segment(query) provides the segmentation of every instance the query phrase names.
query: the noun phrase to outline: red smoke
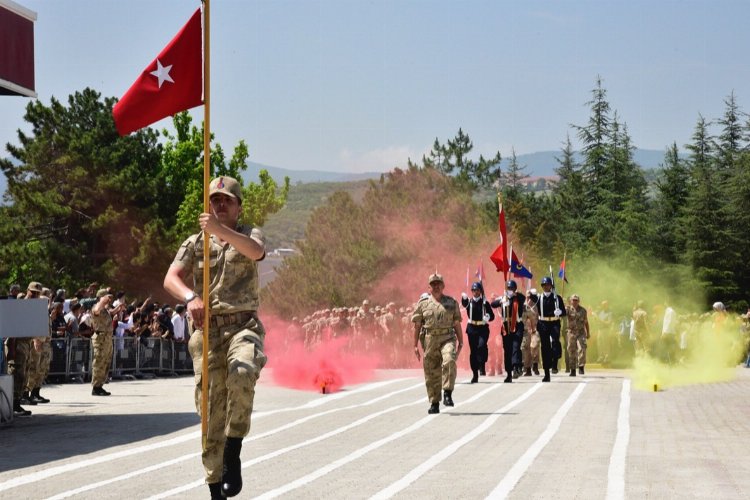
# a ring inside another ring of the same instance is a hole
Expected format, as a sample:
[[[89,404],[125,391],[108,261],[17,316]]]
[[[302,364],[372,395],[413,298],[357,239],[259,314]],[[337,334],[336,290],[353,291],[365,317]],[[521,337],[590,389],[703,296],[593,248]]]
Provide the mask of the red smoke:
[[[278,385],[298,389],[329,393],[339,391],[343,386],[361,383],[371,380],[379,363],[379,357],[376,353],[362,354],[346,351],[347,338],[337,338],[325,339],[309,351],[301,340],[288,335],[290,323],[274,318],[261,318],[266,330],[265,351],[269,359],[268,367],[272,368],[272,379]]]

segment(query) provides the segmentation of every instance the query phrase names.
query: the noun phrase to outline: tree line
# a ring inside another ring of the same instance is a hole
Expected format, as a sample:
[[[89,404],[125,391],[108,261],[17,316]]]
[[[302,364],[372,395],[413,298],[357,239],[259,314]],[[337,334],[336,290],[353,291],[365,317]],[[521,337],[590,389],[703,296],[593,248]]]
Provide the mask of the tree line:
[[[38,281],[53,286],[74,290],[92,281],[126,287],[131,293],[148,293],[161,291],[161,281],[180,243],[198,229],[197,218],[202,209],[203,175],[203,128],[193,124],[187,112],[173,116],[174,133],[147,128],[124,137],[117,134],[112,117],[113,98],[102,98],[98,92],[88,88],[72,94],[64,104],[53,97],[48,105],[38,101],[31,101],[26,108],[24,119],[30,126],[30,133],[18,130],[18,144],[7,144],[8,158],[0,160],[0,168],[7,178],[7,190],[0,211],[0,282],[5,284]],[[261,171],[257,182],[243,183],[242,223],[262,225],[268,216],[283,207],[289,188],[289,178],[280,187],[265,171]],[[211,139],[211,175],[230,175],[241,181],[249,153],[245,141],[239,141],[228,159],[220,144]]]
[[[634,146],[626,123],[612,107],[599,77],[586,104],[590,110],[588,123],[570,126],[581,147],[578,162],[570,134],[565,138],[557,160],[558,181],[547,192],[531,192],[522,185],[526,175],[513,150],[507,167],[501,169],[501,154],[472,159],[473,142],[461,128],[455,137],[443,143],[436,138],[431,151],[416,163],[409,159],[405,170],[397,169],[371,185],[365,200],[359,205],[343,192],[332,197],[313,213],[299,256],[287,260],[264,294],[271,306],[284,313],[329,306],[350,305],[374,293],[380,276],[413,260],[418,252],[399,252],[390,236],[378,238],[377,228],[391,223],[408,230],[416,217],[423,222],[436,218],[452,221],[451,236],[462,251],[480,242],[485,235],[496,233],[498,208],[494,190],[501,190],[513,245],[526,255],[526,263],[541,275],[553,261],[557,265],[565,254],[578,263],[578,272],[585,272],[586,263],[601,260],[634,275],[640,275],[676,294],[685,289],[703,295],[705,304],[720,300],[742,312],[747,308],[750,263],[740,257],[750,241],[750,121],[741,111],[733,91],[725,100],[725,115],[710,121],[699,115],[691,141],[682,155],[676,142],[668,146],[654,182],[633,158]]]
[[[588,102],[588,122],[570,126],[579,148],[569,134],[561,146],[556,172],[560,179],[546,192],[530,192],[522,183],[526,176],[513,151],[506,167],[501,167],[501,153],[474,159],[472,141],[463,129],[443,143],[436,138],[430,153],[371,182],[360,203],[344,192],[332,195],[312,213],[297,256],[285,260],[275,281],[262,292],[267,305],[284,313],[355,303],[373,293],[382,276],[415,262],[414,240],[393,234],[429,227],[418,247],[428,249],[445,244],[444,236],[454,251],[467,253],[497,232],[497,190],[501,190],[514,246],[526,255],[526,263],[538,272],[566,254],[579,263],[601,258],[631,272],[648,274],[676,290],[686,287],[703,289],[707,304],[718,299],[740,310],[747,306],[750,264],[741,257],[750,237],[747,228],[750,217],[750,123],[732,91],[724,100],[724,114],[716,119],[697,118],[693,134],[682,154],[676,142],[666,147],[663,163],[652,183],[633,158],[634,147],[626,123],[611,106],[601,79],[597,79]],[[118,137],[110,113],[115,101],[87,88],[70,96],[65,104],[53,98],[48,105],[30,101],[24,117],[31,131],[18,133],[18,145],[6,145],[11,157],[0,162],[9,184],[0,213],[0,280],[6,283],[36,280],[73,289],[89,281],[126,284],[134,292],[156,290],[178,244],[197,228],[195,220],[202,207],[203,130],[184,112],[173,117],[174,133],[148,128],[125,137]],[[243,222],[259,225],[285,204],[290,182],[279,186],[263,171],[258,181],[244,186]],[[214,140],[211,152],[212,174],[241,177],[249,152],[242,140],[228,157]]]

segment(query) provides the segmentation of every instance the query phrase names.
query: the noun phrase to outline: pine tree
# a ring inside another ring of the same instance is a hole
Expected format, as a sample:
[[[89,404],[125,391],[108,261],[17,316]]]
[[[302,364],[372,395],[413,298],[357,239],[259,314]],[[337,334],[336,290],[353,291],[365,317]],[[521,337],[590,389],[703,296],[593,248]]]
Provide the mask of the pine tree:
[[[687,201],[685,216],[686,250],[686,259],[692,267],[697,278],[707,284],[707,294],[710,301],[719,300],[726,301],[737,296],[738,291],[734,279],[734,269],[737,262],[738,249],[734,247],[726,203],[720,185],[721,172],[716,166],[717,162],[713,155],[712,140],[707,130],[706,120],[701,116],[697,122],[691,143],[686,146],[690,152],[689,165],[691,189]]]
[[[654,217],[656,225],[655,254],[660,260],[670,263],[678,263],[685,250],[685,236],[682,225],[689,193],[689,180],[688,171],[683,161],[679,156],[677,144],[673,143],[666,151],[663,165],[658,179],[656,183],[656,197],[654,205]]]

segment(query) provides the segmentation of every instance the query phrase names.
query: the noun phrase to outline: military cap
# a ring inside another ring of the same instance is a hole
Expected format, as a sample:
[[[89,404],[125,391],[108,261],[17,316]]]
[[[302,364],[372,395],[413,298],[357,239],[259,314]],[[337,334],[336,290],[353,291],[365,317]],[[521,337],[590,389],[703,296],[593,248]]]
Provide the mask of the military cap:
[[[42,293],[43,289],[41,283],[34,281],[35,282],[30,282],[27,288],[27,291],[37,292],[38,293]]]
[[[220,193],[231,196],[237,199],[241,202],[242,198],[241,188],[239,182],[234,178],[226,176],[221,176],[212,180],[209,186],[209,196]]]
[[[97,299],[102,297],[106,295],[113,295],[108,291],[109,290],[104,288],[97,291],[96,296]]]
[[[474,282],[471,287],[471,289],[472,291],[477,290],[483,291],[483,287],[481,282]]]
[[[429,275],[429,279],[428,284],[432,284],[434,282],[440,282],[444,284],[444,280],[442,276],[443,275],[436,273]]]
[[[580,297],[576,294],[572,294],[570,298],[571,302],[573,300],[580,300]]]

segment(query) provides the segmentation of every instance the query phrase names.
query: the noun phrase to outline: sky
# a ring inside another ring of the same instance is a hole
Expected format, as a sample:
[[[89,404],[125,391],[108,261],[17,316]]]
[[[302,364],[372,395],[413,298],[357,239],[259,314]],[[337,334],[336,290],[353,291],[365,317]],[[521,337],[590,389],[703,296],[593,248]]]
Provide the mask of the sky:
[[[750,66],[748,62],[750,2],[742,0],[647,1],[364,0],[212,0],[211,5],[211,129],[227,152],[242,138],[247,142],[251,161],[289,169],[347,172],[384,171],[421,157],[438,137],[443,143],[461,128],[473,139],[475,156],[509,155],[559,149],[569,133],[577,146],[570,124],[586,124],[589,114],[586,104],[599,74],[611,105],[627,125],[635,147],[663,150],[674,141],[680,146],[688,142],[700,113],[710,121],[723,115],[725,99],[733,90],[742,109],[750,109]],[[38,15],[35,27],[36,88],[39,100],[48,104],[51,96],[65,101],[70,94],[89,86],[106,96],[121,96],[189,18],[200,2],[189,0],[15,0]],[[17,143],[16,129],[29,130],[23,116],[28,98],[0,96],[0,144]],[[195,120],[203,120],[202,107],[191,111]],[[155,124],[160,128],[171,125],[168,119]]]

